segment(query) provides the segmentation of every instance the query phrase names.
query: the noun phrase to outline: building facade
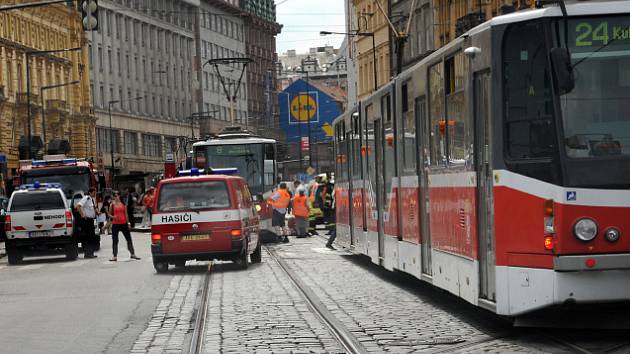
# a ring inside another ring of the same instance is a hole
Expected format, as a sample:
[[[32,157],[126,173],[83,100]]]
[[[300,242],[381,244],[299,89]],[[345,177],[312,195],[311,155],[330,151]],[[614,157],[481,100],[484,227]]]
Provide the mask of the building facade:
[[[489,0],[482,3],[475,0],[458,1],[454,2],[449,0],[433,0],[434,14],[434,25],[435,47],[438,48],[443,46],[477,25],[486,21],[495,16],[516,11],[534,6],[534,1],[526,0]]]
[[[202,136],[217,133],[225,127],[231,125],[230,106],[225,90],[229,90],[230,96],[238,90],[234,107],[234,124],[245,126],[249,125],[248,116],[247,81],[248,77],[244,74],[238,87],[239,79],[244,68],[242,64],[224,65],[213,66],[207,60],[225,58],[246,58],[245,38],[246,32],[241,10],[233,1],[219,0],[202,0],[199,15],[199,37],[196,57],[201,59],[196,67],[202,69],[197,71],[200,84],[199,88],[202,94],[199,100],[197,112],[202,112],[199,122]],[[244,70],[252,70],[249,66]]]
[[[95,119],[91,108],[90,85],[90,74],[87,69],[88,55],[87,39],[82,29],[80,15],[74,5],[58,5],[15,11],[0,12],[0,153],[6,161],[9,174],[14,173],[20,159],[28,158],[27,84],[30,85],[31,117],[30,121],[32,156],[36,158],[46,153],[49,142],[53,146],[69,145],[70,150],[56,151],[82,158],[94,158],[96,154],[95,147]],[[35,51],[81,48],[70,52],[42,54]],[[27,65],[30,72],[30,77],[27,81]],[[48,86],[64,85],[56,88]]]
[[[357,55],[356,65],[358,70],[357,90],[359,99],[363,98],[375,91],[375,81],[376,83],[376,88],[381,87],[389,81],[392,75],[390,64],[390,29],[387,19],[389,15],[388,10],[389,7],[387,3],[381,3],[380,9],[374,0],[354,0],[353,3],[355,13],[357,28],[354,29],[362,33],[368,33],[374,36],[374,44],[371,36],[353,36],[356,45]],[[374,64],[374,57],[376,57],[376,64]]]
[[[431,0],[416,0],[413,10],[411,7],[415,1],[409,0],[391,0],[390,3],[391,14],[390,18],[399,33],[404,32],[409,28],[409,30],[403,43],[398,42],[392,30],[390,32],[390,40],[392,48],[391,65],[395,73],[400,63],[402,71],[412,66],[434,50],[434,31],[433,10]],[[398,59],[402,51],[402,60]]]
[[[249,15],[245,18],[246,44],[246,56],[252,60],[247,69],[247,79],[248,119],[249,125],[253,127],[260,132],[264,132],[266,136],[277,139],[283,139],[282,131],[279,127],[278,114],[278,107],[274,92],[276,85],[276,65],[277,61],[276,46],[276,35],[280,33],[282,27],[276,21],[275,5],[273,0],[240,0],[240,8]]]
[[[104,163],[110,176],[113,168],[119,181],[144,175],[161,173],[166,155],[173,154],[180,160],[185,159],[186,144],[194,136],[198,136],[198,128],[189,117],[195,109],[194,88],[198,84],[193,74],[193,63],[195,55],[195,14],[198,8],[198,2],[181,0],[143,1],[101,0],[99,4],[99,30],[91,32],[90,56],[94,106],[97,119],[97,138],[96,145],[100,162]],[[114,161],[111,160],[112,139]]]

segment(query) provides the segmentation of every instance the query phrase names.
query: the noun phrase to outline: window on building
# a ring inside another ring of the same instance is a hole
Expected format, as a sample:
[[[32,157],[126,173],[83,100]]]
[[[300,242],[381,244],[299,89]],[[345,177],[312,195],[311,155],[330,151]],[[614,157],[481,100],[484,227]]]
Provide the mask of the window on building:
[[[157,135],[144,134],[142,135],[143,147],[143,155],[150,157],[162,157],[162,150],[161,137]]]
[[[167,154],[174,153],[177,149],[177,139],[174,137],[164,137],[164,153]]]
[[[124,131],[124,154],[133,155],[137,155],[138,151],[138,134],[135,132]]]
[[[114,148],[114,153],[119,153],[120,140],[119,131],[117,130],[111,130],[107,128],[96,128],[97,138],[97,152],[104,152],[111,153],[111,146],[113,142]],[[113,135],[109,134],[113,131]],[[112,142],[111,137],[113,137],[113,141]]]

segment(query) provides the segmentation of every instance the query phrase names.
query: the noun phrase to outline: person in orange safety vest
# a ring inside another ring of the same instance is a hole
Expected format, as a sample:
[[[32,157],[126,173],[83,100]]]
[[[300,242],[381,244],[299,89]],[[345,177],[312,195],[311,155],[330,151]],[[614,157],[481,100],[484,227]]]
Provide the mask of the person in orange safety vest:
[[[288,238],[282,230],[284,229],[285,225],[285,216],[287,212],[287,209],[291,201],[291,197],[288,191],[285,183],[280,183],[279,188],[276,192],[273,193],[269,199],[269,203],[272,207],[272,225],[278,232],[275,233],[278,235],[282,233],[284,237],[283,242],[289,242]]]
[[[298,237],[303,237],[307,236],[308,232],[309,220],[309,215],[310,209],[308,203],[307,197],[305,195],[305,189],[299,189],[298,192],[299,194],[293,198],[293,214],[295,218],[297,234]]]

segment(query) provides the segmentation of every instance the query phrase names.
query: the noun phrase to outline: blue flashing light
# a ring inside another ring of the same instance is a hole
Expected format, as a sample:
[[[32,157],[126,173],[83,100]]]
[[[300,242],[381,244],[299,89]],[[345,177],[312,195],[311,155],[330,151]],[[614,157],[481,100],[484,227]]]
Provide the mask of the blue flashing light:
[[[61,183],[41,183],[37,181],[36,181],[32,184],[24,184],[19,187],[20,189],[27,190],[39,189],[48,188],[56,188],[61,189],[62,187]]]
[[[49,165],[70,164],[75,164],[79,162],[79,159],[75,158],[64,158],[66,159],[52,160],[33,160],[31,163],[32,166],[43,166]]]
[[[231,175],[237,174],[238,172],[238,168],[212,168],[211,170],[211,174]]]
[[[62,162],[65,163],[77,163],[78,161],[78,159],[76,158],[66,158],[68,159],[63,159]]]
[[[180,176],[198,176],[205,173],[205,171],[204,169],[192,168],[188,170],[182,170],[178,171],[177,175]]]
[[[47,165],[47,161],[41,160],[34,160],[33,162],[32,160],[32,165],[35,166],[42,166]]]

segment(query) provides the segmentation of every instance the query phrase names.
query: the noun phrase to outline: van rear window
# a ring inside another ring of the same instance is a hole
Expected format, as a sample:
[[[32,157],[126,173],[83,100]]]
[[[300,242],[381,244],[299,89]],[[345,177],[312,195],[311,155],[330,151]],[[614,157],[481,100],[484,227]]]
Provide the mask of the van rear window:
[[[206,181],[204,182],[181,183],[165,184],[160,188],[158,206],[158,211],[173,211],[230,208],[230,199],[226,183],[223,181]]]
[[[59,209],[66,209],[61,193],[53,191],[34,191],[36,192],[22,193],[18,193],[14,194],[10,207],[10,212],[16,212],[40,210]]]

